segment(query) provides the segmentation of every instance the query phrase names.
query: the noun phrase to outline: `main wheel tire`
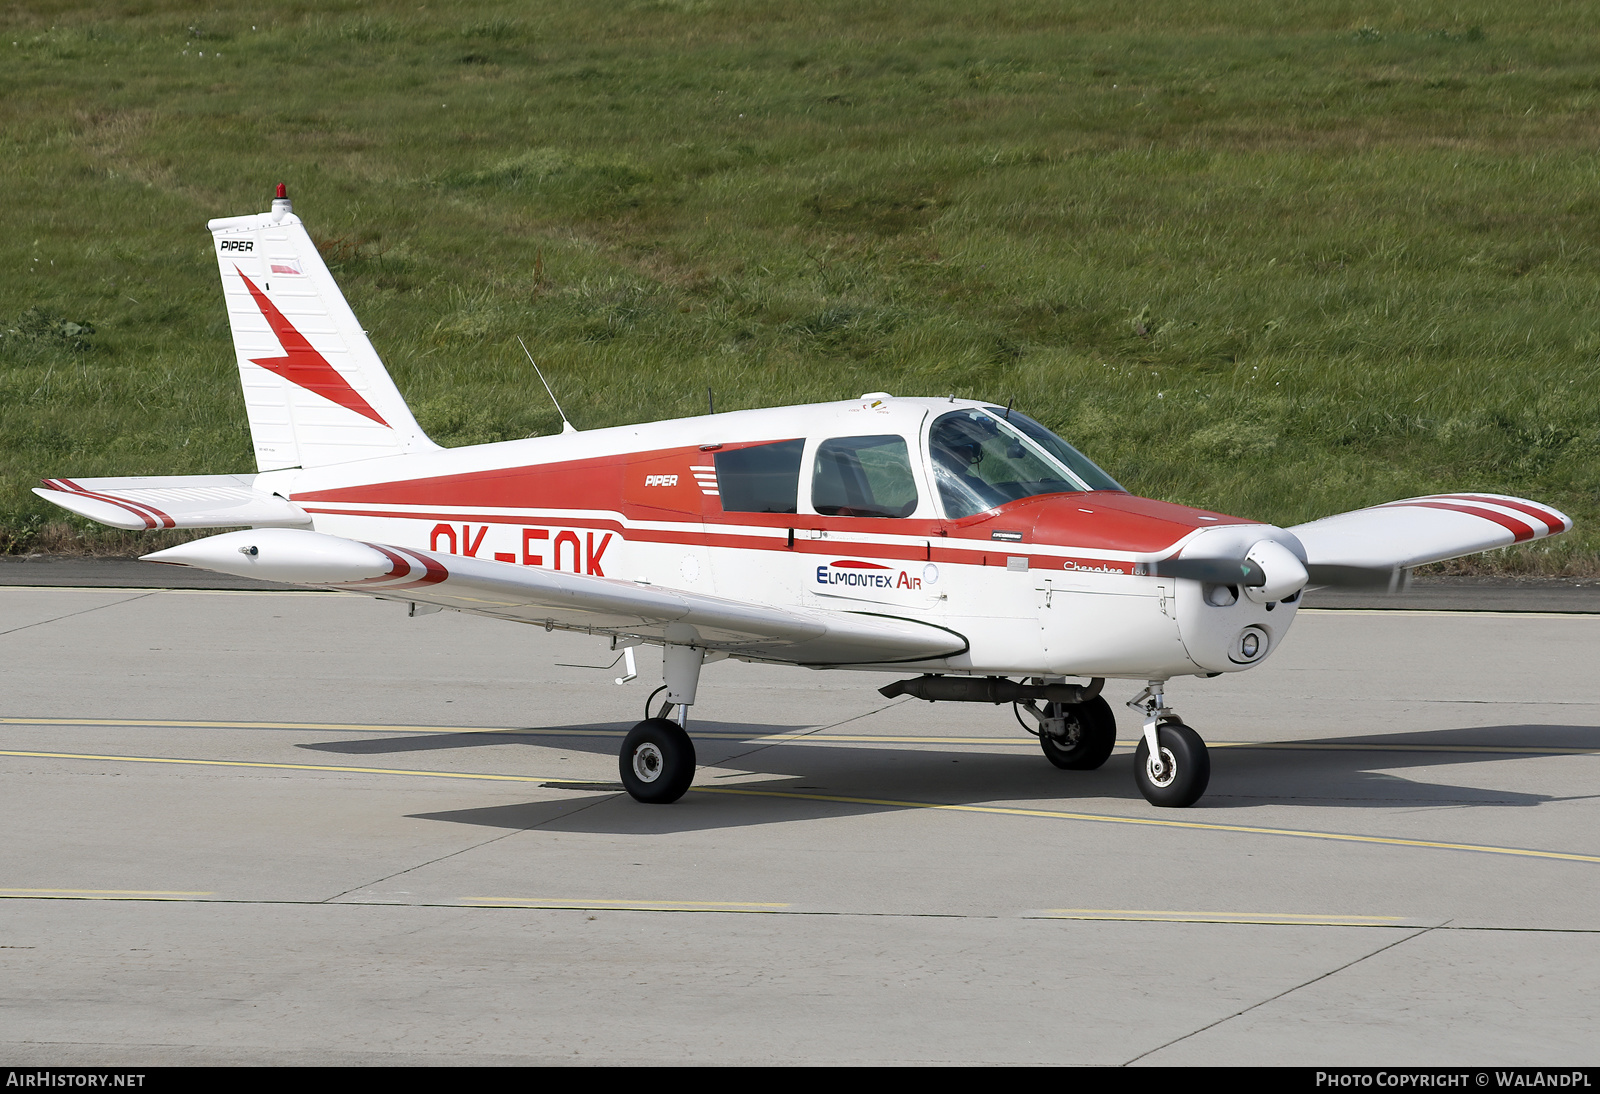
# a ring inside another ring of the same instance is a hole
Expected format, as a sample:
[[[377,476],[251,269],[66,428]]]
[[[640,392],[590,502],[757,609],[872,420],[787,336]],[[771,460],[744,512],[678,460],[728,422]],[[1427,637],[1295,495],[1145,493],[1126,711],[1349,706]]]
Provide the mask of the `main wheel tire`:
[[[696,770],[696,755],[692,740],[678,723],[661,718],[651,718],[637,724],[626,736],[619,757],[619,770],[622,783],[632,797],[642,803],[667,804],[677,801],[689,788]]]
[[[1066,719],[1066,736],[1061,739],[1041,730],[1039,737],[1042,750],[1049,761],[1059,768],[1070,770],[1094,770],[1103,765],[1115,747],[1116,725],[1112,709],[1103,697],[1097,696],[1079,704],[1051,704],[1052,714]]]
[[[1151,770],[1149,748],[1142,735],[1135,754],[1135,778],[1141,794],[1154,806],[1179,808],[1190,806],[1202,796],[1209,782],[1210,767],[1208,750],[1199,735],[1181,722],[1171,721],[1157,727],[1157,740],[1161,755],[1161,767],[1155,771]]]

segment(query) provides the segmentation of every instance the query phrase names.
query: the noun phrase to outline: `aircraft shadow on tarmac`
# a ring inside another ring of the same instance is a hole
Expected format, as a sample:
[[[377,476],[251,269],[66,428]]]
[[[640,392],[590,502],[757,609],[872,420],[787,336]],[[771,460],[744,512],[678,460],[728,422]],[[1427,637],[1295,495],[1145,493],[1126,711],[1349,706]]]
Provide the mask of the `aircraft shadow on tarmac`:
[[[1146,808],[1133,783],[1131,752],[1121,749],[1098,771],[1058,771],[1032,748],[998,753],[952,744],[944,748],[899,744],[763,743],[763,734],[802,732],[801,727],[702,722],[700,733],[738,733],[748,740],[696,739],[701,768],[725,767],[772,778],[732,783],[702,769],[696,788],[734,787],[776,793],[942,804],[1009,805],[1087,811],[1131,805]],[[1206,796],[1188,812],[1291,804],[1323,808],[1528,807],[1562,799],[1551,795],[1461,785],[1393,774],[1396,769],[1436,770],[1447,765],[1551,761],[1561,754],[1452,749],[1600,749],[1600,726],[1503,725],[1293,741],[1293,747],[1217,747],[1212,750],[1212,779]],[[627,804],[627,809],[587,810],[564,819],[561,827],[602,832],[677,831],[783,822],[817,816],[893,811],[900,805],[692,792],[670,809]],[[620,723],[550,727],[534,733],[435,734],[303,744],[309,750],[367,756],[512,744],[613,756],[628,726]],[[516,829],[550,821],[549,801],[421,814],[420,818]],[[619,795],[619,785],[595,786],[593,794]],[[551,777],[557,789],[581,791],[583,787]]]

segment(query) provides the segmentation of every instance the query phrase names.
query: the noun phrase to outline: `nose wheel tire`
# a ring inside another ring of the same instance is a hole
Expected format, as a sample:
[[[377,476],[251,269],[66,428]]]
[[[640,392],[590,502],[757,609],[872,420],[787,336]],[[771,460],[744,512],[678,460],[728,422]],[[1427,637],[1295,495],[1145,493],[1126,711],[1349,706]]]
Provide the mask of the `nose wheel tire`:
[[[1116,730],[1114,714],[1104,698],[1097,696],[1080,704],[1050,704],[1049,714],[1064,719],[1064,733],[1059,736],[1042,727],[1039,734],[1040,745],[1047,759],[1058,768],[1069,770],[1092,770],[1101,767],[1114,749]]]
[[[619,757],[619,770],[622,783],[632,797],[642,803],[667,804],[677,801],[689,788],[696,770],[696,753],[690,737],[677,723],[661,718],[651,718],[637,724],[626,736]]]
[[[1156,731],[1160,755],[1157,763],[1152,764],[1148,746],[1142,736],[1135,754],[1135,777],[1140,792],[1153,806],[1178,808],[1190,806],[1202,796],[1208,785],[1210,770],[1208,750],[1199,735],[1181,722],[1171,721],[1159,726]]]

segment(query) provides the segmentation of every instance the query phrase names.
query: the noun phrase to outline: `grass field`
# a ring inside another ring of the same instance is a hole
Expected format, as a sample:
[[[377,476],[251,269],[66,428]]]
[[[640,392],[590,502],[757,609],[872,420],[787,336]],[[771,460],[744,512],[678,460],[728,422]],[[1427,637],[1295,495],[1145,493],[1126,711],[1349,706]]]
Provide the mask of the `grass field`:
[[[126,551],[150,541],[69,524],[27,491],[40,476],[253,471],[206,219],[263,209],[282,180],[425,428],[445,445],[527,436],[559,424],[514,340],[525,336],[580,428],[699,413],[712,386],[719,410],[847,397],[869,390],[1009,398],[1074,441],[1135,492],[1287,524],[1404,495],[1467,488],[1522,494],[1562,507],[1580,522],[1572,535],[1478,561],[1477,572],[1600,573],[1600,17],[1592,4],[1167,2],[659,2],[183,4],[146,0],[50,4],[20,0],[0,13],[0,547]]]

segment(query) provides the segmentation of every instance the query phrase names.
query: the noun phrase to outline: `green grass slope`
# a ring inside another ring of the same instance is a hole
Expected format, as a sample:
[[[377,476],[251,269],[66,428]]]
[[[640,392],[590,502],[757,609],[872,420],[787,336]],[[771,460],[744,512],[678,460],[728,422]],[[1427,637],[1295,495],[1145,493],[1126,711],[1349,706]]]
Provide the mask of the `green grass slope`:
[[[699,413],[712,386],[720,410],[847,397],[869,390],[1014,399],[1140,493],[1286,524],[1411,494],[1469,488],[1522,494],[1562,507],[1580,522],[1574,534],[1477,563],[1512,572],[1591,574],[1600,569],[1600,29],[1593,5],[1144,2],[658,2],[183,4],[153,0],[49,4],[20,0],[0,13],[0,548],[129,550],[149,541],[69,523],[26,491],[40,476],[253,471],[206,219],[263,209],[281,179],[425,428],[446,445],[552,432],[559,423],[514,341],[523,335],[580,428]]]

